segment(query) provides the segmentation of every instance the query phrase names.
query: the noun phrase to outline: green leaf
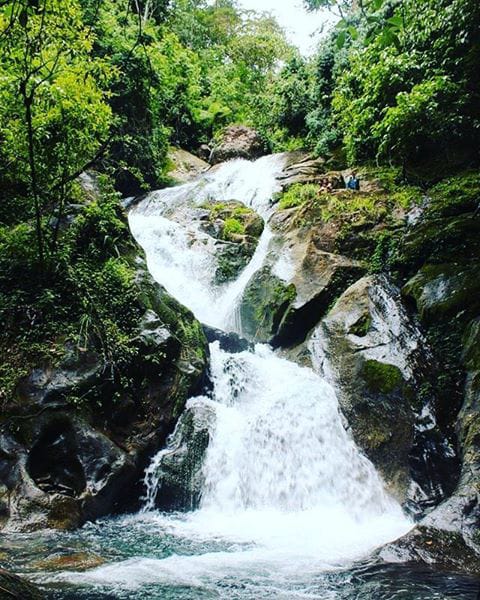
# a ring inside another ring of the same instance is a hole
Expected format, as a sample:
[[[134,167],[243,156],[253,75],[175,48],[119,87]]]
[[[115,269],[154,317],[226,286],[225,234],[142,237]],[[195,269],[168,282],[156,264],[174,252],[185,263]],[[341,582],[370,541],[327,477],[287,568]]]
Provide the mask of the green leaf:
[[[396,28],[402,28],[403,26],[403,21],[402,17],[398,15],[394,15],[387,20],[388,23],[392,25]]]
[[[346,30],[341,30],[343,31],[340,31],[337,37],[336,43],[338,49],[342,49],[343,48],[345,44],[346,38],[347,33]]]
[[[355,40],[358,38],[358,30],[353,26],[349,26],[348,29],[348,31],[352,39]]]
[[[9,19],[11,18],[13,12],[14,6],[13,4],[10,4],[8,5],[2,9],[3,14]]]

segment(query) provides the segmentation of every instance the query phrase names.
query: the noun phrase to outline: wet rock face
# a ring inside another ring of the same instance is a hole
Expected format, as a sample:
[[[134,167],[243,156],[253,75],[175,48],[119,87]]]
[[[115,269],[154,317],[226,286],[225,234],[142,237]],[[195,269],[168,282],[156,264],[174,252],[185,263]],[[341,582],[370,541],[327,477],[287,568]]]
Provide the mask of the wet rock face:
[[[234,125],[226,128],[223,132],[219,140],[213,149],[210,158],[210,163],[215,164],[236,158],[243,158],[248,160],[252,160],[260,157],[266,153],[265,143],[259,133],[252,128],[240,125]]]
[[[367,277],[360,280],[344,292],[314,332],[308,344],[314,367],[334,383],[339,393],[339,402],[352,430],[355,441],[380,471],[390,491],[414,513],[419,513],[439,503],[455,484],[456,464],[453,451],[436,423],[434,408],[435,398],[421,389],[432,360],[422,335],[403,307],[399,291],[384,278]]]
[[[0,568],[0,600],[10,600],[14,599],[21,600],[41,600],[45,598],[44,594],[33,584],[24,579],[5,570]]]
[[[204,485],[204,477],[202,469],[204,459],[210,439],[210,430],[214,426],[215,412],[210,407],[192,400],[180,419],[174,432],[170,438],[166,449],[163,453],[153,476],[155,483],[155,491],[154,506],[163,510],[195,510],[199,505]]]
[[[423,266],[417,274],[403,287],[404,296],[413,298],[422,321],[429,323],[454,317],[462,310],[469,308],[473,314],[480,309],[480,303],[471,308],[472,299],[480,297],[480,281],[477,276],[479,271],[479,266],[474,263],[456,263],[451,264],[429,265]]]
[[[137,279],[145,304],[145,314],[138,320],[137,350],[123,374],[131,380],[131,389],[126,388],[108,372],[102,358],[88,348],[81,351],[67,346],[59,365],[46,365],[33,371],[18,387],[18,397],[8,408],[0,426],[0,522],[7,530],[29,531],[44,527],[70,529],[101,516],[127,508],[134,508],[140,495],[144,469],[151,454],[159,449],[173,429],[188,397],[204,384],[207,359],[207,342],[200,325],[190,312],[176,302],[153,281],[144,267],[139,265]]]
[[[278,331],[280,324],[296,295],[295,288],[292,284],[287,284],[274,274],[269,266],[265,266],[253,276],[244,292],[240,307],[240,315],[243,334],[250,340],[262,342],[269,342]]]
[[[406,563],[411,562],[424,563],[437,566],[448,571],[470,573],[477,576],[480,572],[480,555],[472,548],[466,545],[462,535],[457,531],[441,530],[427,526],[419,525],[408,534],[397,541],[384,547],[379,553],[380,557],[387,562],[394,563]]]

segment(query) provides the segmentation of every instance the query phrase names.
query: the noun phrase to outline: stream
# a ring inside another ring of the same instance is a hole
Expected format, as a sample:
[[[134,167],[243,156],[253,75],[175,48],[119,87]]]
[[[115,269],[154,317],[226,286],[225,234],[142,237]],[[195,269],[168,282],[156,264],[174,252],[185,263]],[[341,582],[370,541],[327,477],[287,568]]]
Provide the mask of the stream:
[[[266,345],[258,344],[252,350],[231,354],[221,349],[217,341],[210,344],[212,388],[210,395],[189,399],[187,410],[209,414],[209,441],[200,472],[202,492],[199,506],[188,512],[162,512],[156,509],[156,497],[162,483],[164,458],[177,447],[179,435],[171,435],[169,446],[154,456],[145,476],[143,508],[136,514],[103,519],[70,533],[46,532],[18,535],[3,542],[16,550],[11,566],[41,584],[51,599],[218,599],[245,600],[278,599],[365,600],[477,599],[478,581],[472,578],[415,567],[382,564],[373,557],[375,549],[405,534],[414,526],[397,502],[385,492],[382,480],[369,460],[357,448],[340,412],[334,388],[313,371],[288,360]],[[131,231],[145,251],[149,270],[171,295],[190,308],[201,322],[224,331],[243,333],[237,305],[251,276],[262,266],[271,248],[272,233],[268,225],[272,197],[279,189],[277,178],[283,167],[283,155],[273,155],[251,162],[236,160],[217,167],[190,183],[151,193],[129,213]],[[212,200],[239,200],[262,215],[266,224],[253,258],[234,282],[215,286],[215,241],[188,217],[190,208]],[[100,556],[106,562],[84,572],[43,570],[39,557],[54,553],[84,552]],[[278,257],[274,272],[279,276],[289,268],[285,257]]]

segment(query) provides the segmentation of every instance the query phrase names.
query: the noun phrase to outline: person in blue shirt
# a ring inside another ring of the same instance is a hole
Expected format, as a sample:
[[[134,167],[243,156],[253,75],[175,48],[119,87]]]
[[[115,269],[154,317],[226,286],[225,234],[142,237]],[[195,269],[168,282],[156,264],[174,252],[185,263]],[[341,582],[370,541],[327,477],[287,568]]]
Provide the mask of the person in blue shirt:
[[[356,171],[352,171],[352,172],[347,182],[346,187],[346,188],[351,190],[358,191],[360,190],[360,181],[358,177],[357,176]]]

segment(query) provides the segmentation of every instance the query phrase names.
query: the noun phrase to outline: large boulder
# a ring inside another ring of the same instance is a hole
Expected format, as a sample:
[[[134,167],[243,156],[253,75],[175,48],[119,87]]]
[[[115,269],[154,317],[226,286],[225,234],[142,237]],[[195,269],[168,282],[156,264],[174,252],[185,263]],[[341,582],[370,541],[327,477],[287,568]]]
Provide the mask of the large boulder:
[[[350,425],[355,441],[380,471],[390,492],[416,514],[435,506],[452,490],[456,480],[456,463],[452,449],[437,423],[435,415],[435,397],[427,384],[431,365],[431,356],[422,334],[403,306],[399,290],[384,278],[369,276],[361,279],[345,291],[316,329],[310,339],[309,346],[314,367],[335,385],[342,410]]]
[[[270,342],[278,332],[280,324],[296,295],[294,284],[288,284],[273,273],[271,267],[267,265],[255,273],[244,291],[240,306],[240,316],[243,335],[249,340],[261,342]]]
[[[0,522],[6,530],[23,531],[45,528],[69,529],[109,513],[135,506],[141,493],[143,472],[151,454],[162,446],[173,429],[188,397],[203,385],[208,350],[203,330],[191,313],[172,298],[152,280],[142,260],[137,260],[137,284],[145,312],[138,322],[135,349],[122,371],[122,379],[108,370],[104,357],[89,346],[80,349],[70,345],[65,346],[63,356],[53,364],[41,364],[18,383],[16,394],[4,409],[0,425]],[[124,386],[123,379],[130,380],[129,386]]]
[[[359,262],[332,252],[332,246],[325,246],[325,237],[318,232],[324,227],[311,226],[294,220],[291,213],[286,215],[275,214],[270,223],[275,232],[266,265],[254,275],[244,292],[240,308],[243,333],[250,339],[256,341],[269,342],[276,347],[289,347],[304,341],[309,332],[326,313],[330,305],[345,289],[365,272],[364,266]]]
[[[224,129],[213,149],[210,158],[210,163],[215,164],[236,158],[242,158],[250,160],[257,159],[266,153],[265,141],[257,131],[249,127],[241,125],[233,125]]]
[[[174,147],[170,147],[167,157],[169,167],[167,175],[176,183],[181,184],[186,183],[194,179],[210,167],[207,162],[183,149]]]

